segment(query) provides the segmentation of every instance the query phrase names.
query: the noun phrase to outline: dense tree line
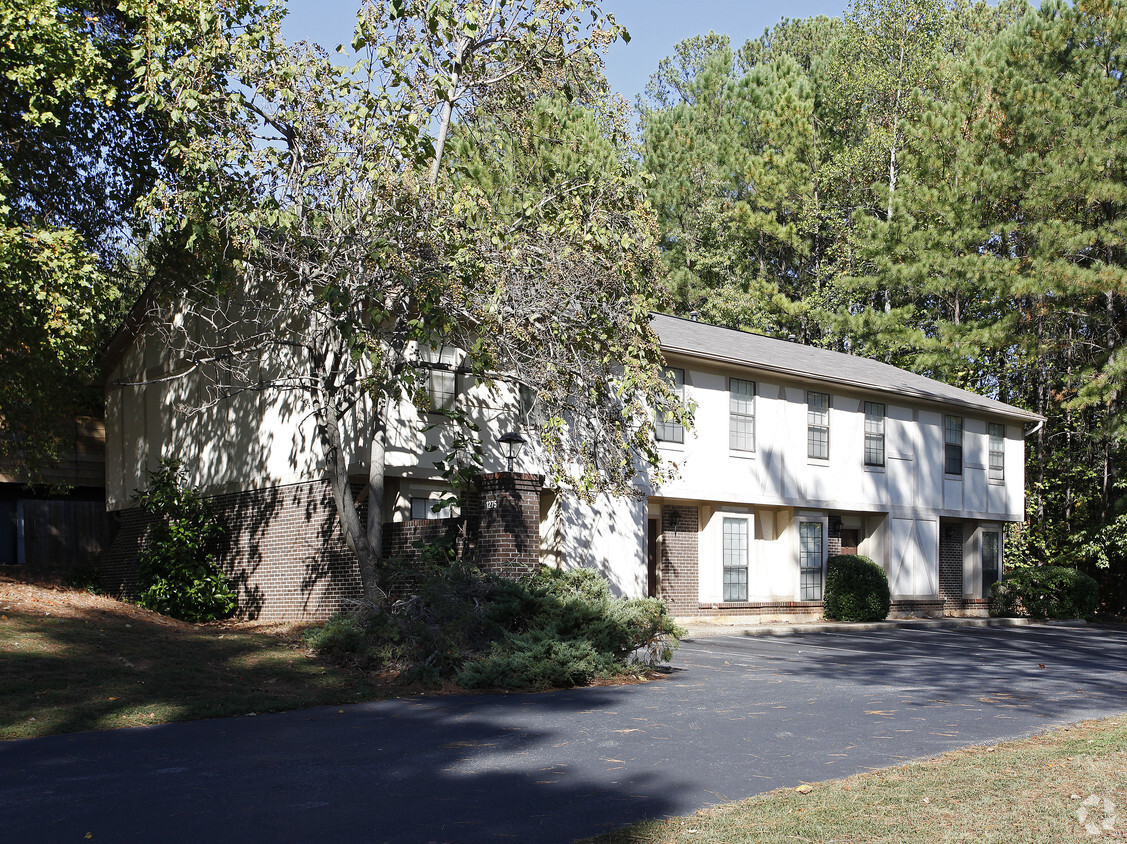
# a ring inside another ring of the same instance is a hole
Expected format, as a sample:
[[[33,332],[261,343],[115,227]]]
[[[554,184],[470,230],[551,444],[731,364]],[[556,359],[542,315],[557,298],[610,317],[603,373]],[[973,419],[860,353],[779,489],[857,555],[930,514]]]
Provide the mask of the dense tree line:
[[[661,226],[665,282],[679,310],[700,310],[706,319],[884,359],[1044,414],[1049,420],[1028,442],[1028,521],[1009,542],[1009,562],[1057,562],[1078,565],[1103,580],[1105,597],[1120,609],[1127,597],[1127,485],[1121,393],[1127,374],[1125,288],[1127,265],[1127,115],[1124,111],[1127,5],[1119,0],[1081,0],[1074,5],[1049,0],[1039,10],[1016,1],[993,6],[961,0],[856,0],[843,19],[786,20],[739,48],[715,33],[686,40],[659,67],[640,102],[643,163],[653,177],[649,194]]]

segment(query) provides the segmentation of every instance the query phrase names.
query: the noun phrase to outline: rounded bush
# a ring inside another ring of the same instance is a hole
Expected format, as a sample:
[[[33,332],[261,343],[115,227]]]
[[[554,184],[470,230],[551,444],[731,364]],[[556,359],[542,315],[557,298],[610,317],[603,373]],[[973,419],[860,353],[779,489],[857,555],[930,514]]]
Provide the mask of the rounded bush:
[[[824,615],[827,619],[841,621],[876,621],[885,619],[890,611],[891,599],[887,576],[881,567],[869,558],[858,555],[834,555],[827,562],[826,585],[823,606]]]
[[[1098,582],[1079,570],[1064,566],[1037,566],[1007,573],[1003,580],[994,586],[991,604],[991,614],[997,616],[1026,616],[1039,619],[1056,619],[1093,618],[1098,604]]]
[[[342,614],[331,618],[322,626],[308,628],[303,635],[304,642],[319,654],[337,656],[348,654],[356,654],[362,651],[365,642],[364,631],[355,617]]]

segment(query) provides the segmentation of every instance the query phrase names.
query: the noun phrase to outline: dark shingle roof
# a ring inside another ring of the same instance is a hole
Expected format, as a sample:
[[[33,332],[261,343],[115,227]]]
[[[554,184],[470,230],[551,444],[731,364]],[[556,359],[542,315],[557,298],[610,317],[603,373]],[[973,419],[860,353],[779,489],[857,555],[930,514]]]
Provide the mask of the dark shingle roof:
[[[652,324],[664,352],[683,355],[754,368],[761,371],[919,400],[953,405],[991,415],[997,415],[1025,421],[1042,421],[1040,415],[874,360],[667,315],[653,314]]]

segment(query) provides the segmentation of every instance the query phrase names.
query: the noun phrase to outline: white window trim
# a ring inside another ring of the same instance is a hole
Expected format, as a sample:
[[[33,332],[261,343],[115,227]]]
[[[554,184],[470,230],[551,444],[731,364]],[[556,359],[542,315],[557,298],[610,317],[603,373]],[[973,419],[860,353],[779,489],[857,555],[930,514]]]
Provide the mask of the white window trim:
[[[731,456],[739,458],[745,458],[752,457],[756,454],[758,442],[757,405],[757,382],[751,379],[728,376],[727,380],[729,429],[728,434],[728,449]],[[732,383],[735,381],[751,385],[750,401],[751,413],[736,413],[732,408]],[[737,448],[732,445],[732,427],[736,418],[751,419],[751,448]]]
[[[796,601],[802,601],[801,576],[802,569],[801,562],[801,524],[805,522],[817,522],[822,524],[822,569],[823,573],[822,586],[822,595],[824,600],[825,577],[825,568],[828,555],[829,523],[829,515],[818,512],[808,512],[798,511],[794,517],[794,542],[793,549],[794,571],[794,593]]]
[[[716,511],[715,516],[719,518],[718,528],[716,532],[716,557],[719,569],[719,575],[717,579],[719,590],[718,600],[722,603],[744,603],[753,599],[753,587],[752,576],[755,568],[753,564],[755,557],[755,533],[754,514],[745,508],[723,508]],[[745,563],[747,574],[747,598],[734,601],[725,601],[723,592],[725,563],[724,556],[724,519],[737,519],[745,522],[746,526],[748,541],[746,552]]]

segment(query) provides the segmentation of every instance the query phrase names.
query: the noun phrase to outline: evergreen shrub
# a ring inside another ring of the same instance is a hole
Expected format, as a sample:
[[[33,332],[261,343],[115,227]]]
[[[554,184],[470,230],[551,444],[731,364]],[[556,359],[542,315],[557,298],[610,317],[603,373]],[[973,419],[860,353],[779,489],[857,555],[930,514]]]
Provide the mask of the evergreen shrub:
[[[339,614],[329,619],[324,625],[311,627],[304,632],[303,639],[307,645],[319,654],[333,656],[342,656],[348,654],[357,654],[363,650],[365,641],[365,632],[356,618],[348,614]]]
[[[835,555],[828,558],[823,608],[824,616],[829,620],[862,622],[884,620],[888,615],[891,603],[889,583],[885,571],[872,560],[860,555]]]
[[[163,460],[158,471],[148,472],[148,489],[134,496],[140,507],[152,520],[145,543],[138,557],[140,595],[138,601],[139,605],[171,617],[192,622],[203,622],[229,617],[237,606],[236,593],[217,565],[218,542],[225,531],[205,498],[196,490],[183,485],[179,461]]]
[[[675,625],[664,603],[657,600],[611,598],[608,582],[591,568],[562,571],[545,568],[520,579],[503,578],[457,562],[436,565],[413,563],[402,568],[413,594],[384,608],[356,618],[367,639],[360,649],[370,662],[399,669],[402,682],[431,686],[455,682],[463,687],[535,690],[583,685],[602,677],[633,673],[670,657],[683,630]],[[320,652],[328,650],[307,639]]]
[[[1007,573],[1002,581],[994,585],[991,603],[991,616],[1025,616],[1038,619],[1091,619],[1095,614],[1098,603],[1099,587],[1095,579],[1077,569],[1065,566],[1046,565],[1020,569]]]

